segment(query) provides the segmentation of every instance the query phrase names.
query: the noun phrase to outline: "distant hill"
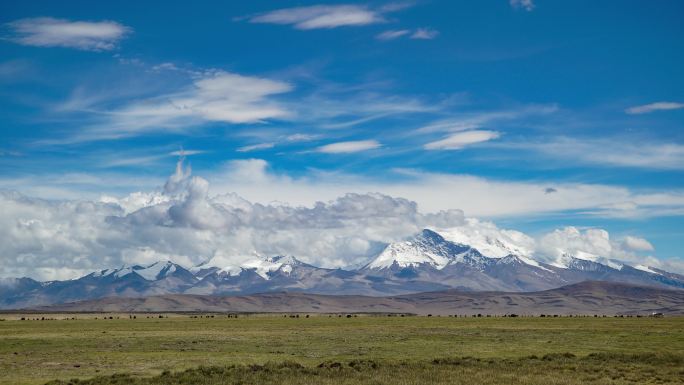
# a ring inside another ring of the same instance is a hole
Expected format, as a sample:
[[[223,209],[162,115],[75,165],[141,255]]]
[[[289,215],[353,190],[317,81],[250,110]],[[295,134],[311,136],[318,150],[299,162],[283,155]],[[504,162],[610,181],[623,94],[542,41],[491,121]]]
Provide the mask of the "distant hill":
[[[507,314],[528,315],[546,314],[551,315],[648,315],[654,312],[661,312],[667,315],[684,315],[684,291],[672,290],[610,282],[589,281],[550,290],[526,293],[508,292],[472,292],[453,290],[383,297],[308,294],[295,292],[264,293],[245,296],[177,295],[166,295],[137,298],[112,297],[39,308],[34,310],[56,312],[261,312],[306,313],[402,313],[444,315],[471,315],[478,314],[503,315]]]

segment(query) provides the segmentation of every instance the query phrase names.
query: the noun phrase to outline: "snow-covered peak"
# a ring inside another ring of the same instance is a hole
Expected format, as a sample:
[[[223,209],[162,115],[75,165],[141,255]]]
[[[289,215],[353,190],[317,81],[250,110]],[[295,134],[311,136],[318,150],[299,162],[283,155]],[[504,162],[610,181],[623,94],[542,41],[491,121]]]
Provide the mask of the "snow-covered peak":
[[[270,279],[270,274],[279,270],[286,274],[290,274],[295,266],[301,265],[303,263],[292,256],[273,256],[275,257],[255,258],[236,266],[234,265],[222,267],[221,271],[233,276],[239,275],[244,270],[252,270],[266,280]]]
[[[177,270],[178,266],[170,261],[158,261],[146,266],[136,265],[125,265],[116,269],[107,269],[92,273],[90,276],[95,277],[103,277],[112,276],[118,278],[134,273],[145,279],[145,280],[152,281],[164,278],[172,274]]]
[[[446,241],[442,236],[431,230],[425,229],[418,235],[409,240],[389,244],[379,255],[366,266],[366,268],[373,269],[382,269],[389,268],[396,265],[402,268],[407,267],[414,267],[426,264],[431,266],[437,269],[441,269],[448,265],[455,255],[461,254],[469,249],[469,247]]]
[[[147,280],[153,280],[160,279],[174,273],[177,269],[177,266],[173,263],[169,261],[158,261],[142,269],[135,270],[135,272]]]
[[[550,265],[562,268],[570,268],[576,266],[576,260],[592,262],[609,267],[613,269],[620,270],[624,267],[624,263],[617,260],[603,257],[590,253],[581,251],[577,251],[572,255],[563,253],[554,260],[549,262]]]
[[[466,223],[462,226],[437,230],[445,239],[456,243],[468,245],[477,250],[484,256],[492,258],[502,258],[511,254],[524,257],[531,258],[534,253],[535,247],[535,240],[524,233],[514,230],[500,229],[492,223],[478,220],[473,218],[466,218]]]

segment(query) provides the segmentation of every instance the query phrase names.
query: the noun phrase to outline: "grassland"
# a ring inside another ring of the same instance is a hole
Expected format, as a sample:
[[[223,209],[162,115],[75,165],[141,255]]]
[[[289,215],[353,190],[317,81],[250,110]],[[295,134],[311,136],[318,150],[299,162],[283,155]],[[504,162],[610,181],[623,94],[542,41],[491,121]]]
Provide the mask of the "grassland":
[[[0,384],[40,384],[57,379],[63,380],[96,378],[83,384],[221,384],[226,383],[265,384],[420,384],[429,383],[572,384],[681,383],[684,376],[684,318],[517,318],[373,317],[342,318],[323,316],[288,318],[273,316],[194,318],[180,316],[158,319],[138,315],[136,319],[122,318],[39,321],[8,320],[0,322]]]

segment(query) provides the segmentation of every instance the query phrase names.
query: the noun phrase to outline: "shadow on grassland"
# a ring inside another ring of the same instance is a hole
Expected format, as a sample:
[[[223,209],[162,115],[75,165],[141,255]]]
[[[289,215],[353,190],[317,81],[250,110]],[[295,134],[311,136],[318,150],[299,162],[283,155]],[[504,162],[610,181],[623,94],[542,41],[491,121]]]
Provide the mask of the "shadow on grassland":
[[[631,384],[638,383],[679,384],[684,376],[684,355],[666,354],[629,354],[595,353],[582,357],[577,357],[570,353],[557,353],[539,357],[531,356],[519,359],[482,359],[470,357],[436,359],[428,362],[378,362],[370,360],[355,360],[347,362],[326,361],[314,367],[307,367],[295,362],[268,363],[264,365],[236,365],[221,367],[201,367],[173,373],[167,371],[156,377],[135,377],[124,373],[85,380],[53,381],[48,385],[78,384],[83,385],[155,385],[282,384],[319,384],[323,385],[344,384],[502,384],[542,384],[546,385],[563,384]]]

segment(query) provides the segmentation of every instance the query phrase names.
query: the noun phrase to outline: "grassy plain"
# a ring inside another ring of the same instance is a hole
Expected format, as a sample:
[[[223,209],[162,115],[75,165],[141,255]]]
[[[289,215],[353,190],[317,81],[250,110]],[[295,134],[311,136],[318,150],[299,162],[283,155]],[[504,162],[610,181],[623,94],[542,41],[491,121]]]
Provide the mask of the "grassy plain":
[[[242,316],[236,319],[218,315],[213,318],[193,318],[183,315],[160,319],[141,316],[131,320],[124,314],[118,319],[92,319],[60,320],[66,316],[57,315],[53,321],[0,320],[0,384],[42,384],[51,380],[92,379],[81,383],[92,384],[365,384],[483,383],[502,384],[571,384],[684,383],[684,317],[662,318],[464,318],[438,317],[370,317],[344,318],[321,316],[286,318],[279,316]]]

